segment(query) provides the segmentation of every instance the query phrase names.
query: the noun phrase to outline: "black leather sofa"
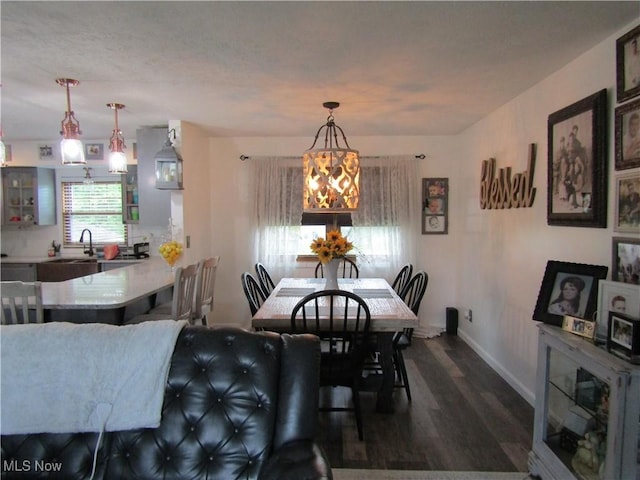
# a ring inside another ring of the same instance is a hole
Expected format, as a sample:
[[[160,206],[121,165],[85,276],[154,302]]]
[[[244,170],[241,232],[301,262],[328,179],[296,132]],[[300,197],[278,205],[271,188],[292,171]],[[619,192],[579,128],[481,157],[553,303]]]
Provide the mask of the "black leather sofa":
[[[322,448],[316,443],[318,400],[319,340],[311,335],[279,335],[268,332],[252,332],[231,328],[209,329],[197,326],[187,326],[180,332],[172,358],[164,400],[161,424],[158,428],[104,433],[96,457],[94,479],[165,479],[221,479],[271,479],[275,480],[332,479],[331,469]],[[98,433],[3,435],[1,439],[1,478],[39,478],[73,480],[90,479],[94,462],[93,457]]]

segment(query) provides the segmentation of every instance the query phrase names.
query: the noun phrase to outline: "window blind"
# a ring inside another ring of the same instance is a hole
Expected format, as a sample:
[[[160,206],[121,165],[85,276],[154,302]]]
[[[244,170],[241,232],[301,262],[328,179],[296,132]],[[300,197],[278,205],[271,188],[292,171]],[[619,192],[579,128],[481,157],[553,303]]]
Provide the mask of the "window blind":
[[[123,221],[123,208],[122,185],[120,181],[106,182],[96,181],[89,184],[81,182],[62,182],[62,208],[64,237],[63,242],[65,246],[77,246],[83,229],[88,228],[91,232],[94,245],[112,244],[128,244],[127,228]],[[85,236],[85,243],[89,238]]]

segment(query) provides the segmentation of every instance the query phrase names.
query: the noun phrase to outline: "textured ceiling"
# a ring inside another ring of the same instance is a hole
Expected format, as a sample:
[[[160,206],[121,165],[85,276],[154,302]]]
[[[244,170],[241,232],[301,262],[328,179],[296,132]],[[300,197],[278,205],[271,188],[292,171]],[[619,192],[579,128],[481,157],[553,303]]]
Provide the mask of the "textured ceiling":
[[[349,136],[457,134],[640,16],[640,3],[607,1],[409,2],[181,2],[21,2],[1,1],[1,123],[6,141],[57,139],[66,104],[65,91],[54,80],[63,76],[81,81],[71,92],[72,106],[86,138],[107,138],[113,126],[113,111],[105,106],[109,101],[127,104],[118,119],[126,137],[141,126],[166,125],[169,119],[189,120],[217,136],[312,136],[328,115],[321,104],[329,99],[342,102],[334,117]]]

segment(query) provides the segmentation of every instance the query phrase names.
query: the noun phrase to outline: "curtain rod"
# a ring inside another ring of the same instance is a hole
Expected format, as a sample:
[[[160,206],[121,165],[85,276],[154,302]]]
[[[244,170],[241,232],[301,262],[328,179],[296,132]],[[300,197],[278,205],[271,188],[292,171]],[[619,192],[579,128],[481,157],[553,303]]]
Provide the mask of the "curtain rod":
[[[281,156],[275,155],[265,156],[267,155],[252,157],[241,154],[239,158],[242,161],[248,160],[252,158],[257,158],[264,157],[262,158],[271,157],[275,157],[283,159],[301,159],[303,155],[295,156]],[[363,156],[359,158],[366,159],[380,159],[380,158],[397,156],[399,155],[390,155],[386,156]],[[427,155],[423,154],[418,154],[414,156],[417,159],[425,159]]]

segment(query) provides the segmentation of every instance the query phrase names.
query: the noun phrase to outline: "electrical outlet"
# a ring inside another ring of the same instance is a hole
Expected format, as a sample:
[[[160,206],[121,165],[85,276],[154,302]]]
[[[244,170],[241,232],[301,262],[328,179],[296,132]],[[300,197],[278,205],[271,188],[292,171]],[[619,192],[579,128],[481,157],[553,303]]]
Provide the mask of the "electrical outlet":
[[[468,311],[468,318],[469,322],[472,322],[473,320],[472,314],[472,310],[470,308]]]
[[[465,309],[464,312],[464,319],[469,320],[467,321],[472,322],[472,310],[470,309]]]

